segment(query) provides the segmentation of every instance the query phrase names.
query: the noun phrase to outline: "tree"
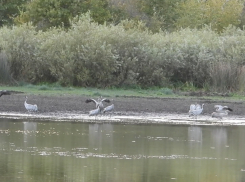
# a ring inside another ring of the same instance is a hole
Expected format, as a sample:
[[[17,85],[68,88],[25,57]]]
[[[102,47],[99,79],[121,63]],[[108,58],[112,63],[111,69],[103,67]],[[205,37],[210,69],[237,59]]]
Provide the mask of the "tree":
[[[147,15],[148,15],[149,19],[149,23],[153,25],[150,26],[155,26],[155,30],[157,28],[160,28],[164,30],[173,30],[175,27],[174,23],[177,17],[176,16],[176,8],[177,4],[182,0],[138,0],[139,9]]]
[[[13,24],[13,20],[19,13],[19,8],[29,0],[1,0],[0,3],[0,26],[6,25],[10,25]]]
[[[40,29],[44,29],[54,26],[62,26],[66,27],[66,28],[70,26],[70,20],[77,15],[90,11],[92,16],[93,20],[99,23],[103,23],[111,18],[111,17],[107,0],[85,0],[81,1],[69,0],[34,0],[26,4],[26,11],[22,12],[20,16],[15,19],[17,23],[23,23],[31,21],[35,25]]]
[[[177,8],[178,16],[178,18],[176,22],[176,26],[180,28],[184,28],[188,27],[193,28],[200,28],[204,25],[211,25],[212,29],[216,30],[216,31],[220,32],[226,27],[230,25],[238,26],[240,23],[240,19],[239,19],[242,12],[243,5],[242,0],[191,0],[187,0],[180,3]]]

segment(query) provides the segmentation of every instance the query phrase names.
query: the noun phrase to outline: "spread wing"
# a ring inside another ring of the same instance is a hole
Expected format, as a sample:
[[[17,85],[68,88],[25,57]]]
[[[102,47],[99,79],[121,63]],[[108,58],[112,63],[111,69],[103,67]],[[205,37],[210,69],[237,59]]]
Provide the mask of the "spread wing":
[[[201,105],[197,104],[196,105],[196,110],[197,110],[201,109]]]
[[[196,109],[196,105],[195,104],[191,104],[190,107],[190,111],[192,111]]]
[[[9,91],[5,90],[1,90],[0,93],[0,97],[3,95],[10,95],[11,93]]]
[[[86,101],[86,103],[95,102],[93,103],[97,104],[97,101],[93,99],[86,99],[85,103]]]
[[[226,106],[224,106],[223,110],[233,111],[234,110]]]
[[[217,105],[213,106],[215,107],[216,111],[223,111],[227,110],[230,111],[234,111],[232,109],[227,106]]]
[[[217,111],[221,111],[224,107],[221,105],[215,105],[214,107]]]
[[[103,101],[109,103],[110,103],[110,100],[105,98],[100,101],[103,102]]]

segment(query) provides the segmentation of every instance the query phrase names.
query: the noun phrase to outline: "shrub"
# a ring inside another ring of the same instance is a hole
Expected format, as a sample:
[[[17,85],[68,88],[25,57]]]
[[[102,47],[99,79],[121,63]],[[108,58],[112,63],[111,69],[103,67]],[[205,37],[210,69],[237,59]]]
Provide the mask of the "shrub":
[[[154,34],[147,30],[141,22],[125,22],[116,26],[112,25],[101,25],[92,21],[88,12],[87,14],[74,18],[71,22],[71,28],[67,30],[60,28],[53,28],[44,32],[40,31],[36,31],[35,27],[30,24],[26,24],[16,27],[8,28],[4,27],[0,29],[0,46],[5,53],[11,73],[17,81],[25,81],[31,83],[53,83],[57,82],[63,86],[104,87],[112,87],[133,86],[144,88],[156,86],[159,87],[165,87],[169,84],[182,83],[192,83],[193,87],[206,88],[208,84],[213,91],[229,91],[244,90],[245,79],[243,66],[245,61],[245,47],[243,46],[245,42],[245,31],[231,26],[225,29],[222,34],[218,34],[207,27],[200,30],[194,29],[182,29],[173,33],[161,32]]]

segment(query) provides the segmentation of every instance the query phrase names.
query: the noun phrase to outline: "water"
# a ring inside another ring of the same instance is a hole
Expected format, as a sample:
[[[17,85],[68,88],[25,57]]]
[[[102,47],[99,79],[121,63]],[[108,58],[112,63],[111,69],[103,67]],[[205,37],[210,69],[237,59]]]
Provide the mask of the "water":
[[[1,182],[9,181],[14,182],[27,182],[31,181],[44,182],[99,182],[127,182],[131,181],[140,182],[160,182],[164,181],[197,182],[239,182],[245,181],[245,126],[203,126],[142,124],[135,125],[131,124],[96,124],[64,122],[16,120],[0,118],[0,170]]]

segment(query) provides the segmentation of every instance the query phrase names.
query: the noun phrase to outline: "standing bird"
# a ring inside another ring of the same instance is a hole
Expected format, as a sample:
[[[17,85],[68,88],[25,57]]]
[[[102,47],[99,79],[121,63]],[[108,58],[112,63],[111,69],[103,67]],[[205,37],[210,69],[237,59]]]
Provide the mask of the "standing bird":
[[[3,95],[10,95],[11,93],[9,91],[5,90],[1,90],[0,93],[0,97]]]
[[[101,97],[99,97],[97,102],[95,99],[88,99],[87,98],[86,103],[93,102],[95,103],[97,109],[99,106],[99,108],[101,112],[104,108],[103,102],[111,103],[110,102],[110,100],[105,98],[104,99]]]
[[[228,113],[234,111],[232,109],[227,106],[216,105],[214,106],[216,110],[216,112],[214,112],[210,115],[215,118],[223,119],[223,117],[228,115]]]
[[[112,104],[108,106],[103,109],[102,113],[110,112],[114,112],[114,103],[112,103]],[[113,101],[113,100],[114,99],[110,100]]]
[[[214,118],[224,119],[223,118],[223,117],[228,115],[229,110],[225,110],[224,112],[214,112],[210,115]]]
[[[100,112],[100,108],[98,106],[97,109],[96,109],[89,111],[89,116],[95,116],[99,114]]]
[[[27,101],[28,97],[26,95],[26,101],[25,99],[24,105],[28,112],[35,111],[39,110],[38,109],[37,105],[35,104],[36,105],[28,104]]]
[[[199,104],[191,104],[190,107],[189,114],[189,118],[191,116],[195,116],[196,120],[197,119],[197,115],[200,115],[202,113],[204,104],[203,103],[201,107]]]

